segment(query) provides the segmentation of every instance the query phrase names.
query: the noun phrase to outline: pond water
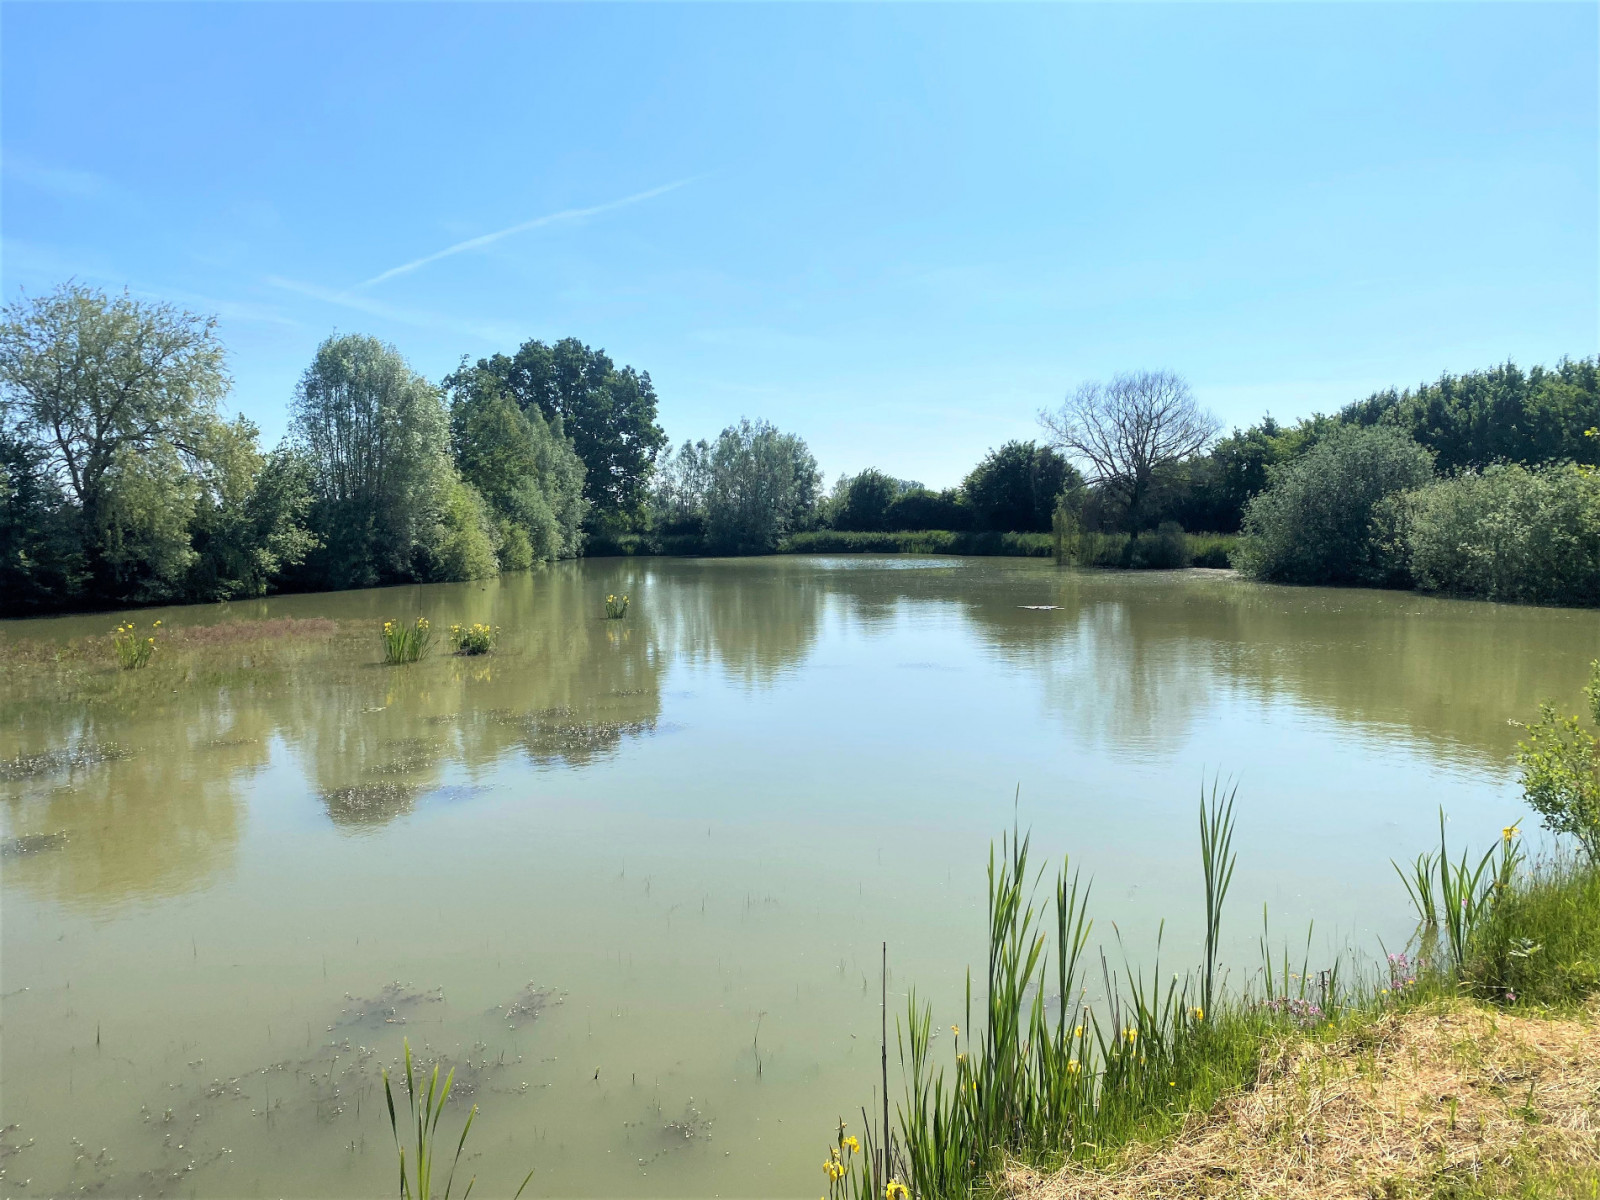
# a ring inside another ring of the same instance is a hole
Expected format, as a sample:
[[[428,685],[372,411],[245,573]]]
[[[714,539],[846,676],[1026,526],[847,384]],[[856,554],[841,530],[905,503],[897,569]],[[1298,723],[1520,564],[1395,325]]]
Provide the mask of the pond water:
[[[354,632],[285,646],[269,672],[247,661],[178,682],[154,669],[117,676],[107,697],[0,696],[3,907],[0,911],[1,1192],[342,1197],[391,1192],[395,1162],[378,1073],[407,1039],[425,1060],[444,1059],[481,1109],[465,1158],[481,1196],[509,1195],[530,1166],[537,1196],[809,1196],[821,1191],[823,1150],[840,1115],[857,1128],[878,1072],[880,943],[889,943],[891,1009],[913,984],[936,1004],[936,1027],[958,1019],[965,965],[981,963],[987,842],[1018,819],[1044,862],[1066,854],[1094,880],[1095,937],[1144,962],[1165,917],[1163,970],[1199,962],[1196,804],[1215,771],[1238,780],[1239,863],[1228,914],[1226,955],[1241,976],[1255,965],[1263,902],[1273,929],[1320,957],[1407,940],[1406,898],[1389,864],[1434,842],[1442,804],[1456,842],[1485,846],[1522,811],[1514,779],[1515,727],[1545,697],[1576,710],[1588,660],[1600,653],[1600,613],[1507,607],[1380,592],[1268,588],[1219,572],[1098,574],[1025,559],[584,560],[482,583],[374,590],[138,614],[179,627],[261,617],[331,617]],[[376,625],[417,616],[501,627],[496,654],[382,667]],[[0,623],[0,638],[103,635],[115,617]],[[604,620],[605,595],[633,597],[625,620]]]

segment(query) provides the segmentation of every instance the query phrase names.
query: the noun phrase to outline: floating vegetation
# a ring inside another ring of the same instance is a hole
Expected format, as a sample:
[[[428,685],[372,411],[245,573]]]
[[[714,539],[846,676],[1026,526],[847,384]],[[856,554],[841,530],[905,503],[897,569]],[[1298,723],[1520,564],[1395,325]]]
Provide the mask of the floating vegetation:
[[[421,991],[395,981],[386,985],[377,996],[369,998],[356,997],[346,994],[346,1004],[330,1028],[354,1026],[377,1029],[392,1025],[405,1025],[409,1015],[414,1014],[421,1006],[443,1002],[443,988]]]
[[[536,760],[584,763],[598,755],[614,751],[625,738],[644,736],[658,731],[658,723],[655,717],[631,721],[596,720],[579,717],[572,708],[565,706],[522,713],[499,709],[486,714],[492,723],[520,728],[526,748]]]
[[[620,619],[626,616],[631,598],[626,594],[619,596],[610,594],[606,598],[606,615],[608,619]]]
[[[418,617],[414,625],[408,627],[394,620],[385,620],[381,633],[381,639],[387,664],[394,665],[415,663],[426,657],[430,653],[432,636],[429,621],[424,617]]]
[[[697,1139],[710,1140],[711,1136],[712,1119],[708,1118],[695,1106],[692,1096],[686,1104],[684,1112],[679,1118],[666,1122],[663,1132],[686,1141],[692,1141]]]
[[[404,738],[384,743],[395,751],[395,757],[381,765],[371,768],[373,774],[404,774],[428,769],[438,764],[439,758],[438,747],[431,741],[421,738]]]
[[[73,747],[30,754],[19,754],[10,760],[0,760],[0,780],[15,781],[91,766],[128,757],[129,751],[114,743],[99,744],[82,743]]]
[[[62,848],[68,841],[65,831],[25,835],[0,843],[0,858],[24,857]]]
[[[156,633],[163,622],[158,620],[153,623],[152,634],[140,637],[132,621],[118,626],[112,633],[113,646],[119,666],[125,670],[139,669],[147,666],[156,647]]]
[[[209,748],[219,749],[228,748],[236,748],[259,744],[260,738],[240,738],[220,739],[212,739],[204,744]]]
[[[374,782],[322,792],[321,798],[332,820],[338,824],[356,825],[382,823],[410,811],[418,791],[416,785],[394,782]]]
[[[565,997],[551,989],[541,987],[530,981],[512,1000],[492,1011],[499,1011],[513,1030],[538,1018],[546,1008],[563,1003]]]
[[[465,626],[457,624],[451,626],[450,632],[452,645],[456,654],[463,656],[475,656],[489,653],[498,637],[499,629],[485,624],[476,623]]]

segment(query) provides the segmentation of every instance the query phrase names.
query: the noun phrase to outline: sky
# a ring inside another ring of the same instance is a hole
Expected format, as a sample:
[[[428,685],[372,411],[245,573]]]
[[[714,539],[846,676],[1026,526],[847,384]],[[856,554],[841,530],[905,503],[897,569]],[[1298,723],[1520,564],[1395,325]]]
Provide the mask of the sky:
[[[1512,360],[1525,366],[1600,353],[1600,6],[1593,4],[883,5],[5,4],[0,9],[0,276],[8,302],[74,280],[217,315],[235,385],[230,401],[274,442],[285,432],[295,385],[319,342],[337,331],[377,335],[435,381],[462,359],[571,335],[651,374],[671,439],[708,437],[745,415],[805,437],[828,477],[872,466],[937,487],[955,484],[989,447],[1040,435],[1035,415],[1081,383],[1131,369],[1172,368],[1227,426],[1330,410],[1373,391]]]

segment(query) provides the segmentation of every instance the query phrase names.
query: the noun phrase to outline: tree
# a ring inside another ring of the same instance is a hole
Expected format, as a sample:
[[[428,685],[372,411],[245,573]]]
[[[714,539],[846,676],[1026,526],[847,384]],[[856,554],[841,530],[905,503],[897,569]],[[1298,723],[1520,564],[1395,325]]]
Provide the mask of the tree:
[[[962,485],[979,527],[999,531],[1045,531],[1051,528],[1053,508],[1060,492],[1081,483],[1081,477],[1063,457],[1047,446],[1014,440],[989,453],[967,477]]]
[[[0,613],[17,614],[46,611],[70,605],[83,583],[83,562],[76,514],[67,503],[57,480],[46,466],[44,451],[29,442],[0,429]]]
[[[1218,430],[1220,422],[1196,402],[1185,379],[1171,371],[1147,371],[1115,375],[1109,383],[1085,382],[1055,412],[1041,411],[1039,420],[1052,439],[1052,444],[1086,465],[1089,483],[1117,495],[1125,504],[1131,523],[1138,524],[1143,518],[1143,503],[1159,468],[1201,452]]]
[[[676,452],[664,456],[657,470],[651,504],[653,522],[659,532],[670,535],[704,535],[707,503],[710,488],[711,447],[703,438],[699,442],[684,441]]]
[[[536,409],[551,423],[558,419],[585,467],[584,485],[591,524],[611,528],[637,520],[649,495],[649,484],[658,455],[668,442],[657,420],[657,400],[649,374],[626,366],[618,369],[604,351],[592,349],[573,337],[548,345],[536,339],[526,342],[512,358],[501,354],[479,361],[475,369],[488,371],[501,380],[525,412]],[[455,375],[444,382],[452,387]]]
[[[37,469],[73,508],[88,592],[101,601],[164,599],[177,594],[192,560],[187,528],[199,496],[194,474],[205,467],[220,441],[218,407],[230,387],[214,319],[69,283],[44,297],[20,299],[6,307],[0,329],[0,415],[8,435],[38,449]]]
[[[964,531],[973,528],[974,518],[972,507],[962,489],[952,488],[937,492],[919,486],[905,489],[892,501],[885,515],[884,528],[891,530],[939,530]]]
[[[805,526],[817,506],[820,477],[815,461],[804,441],[795,435],[783,433],[767,422],[742,419],[738,425],[726,428],[711,447],[707,471],[706,524],[708,542],[719,550],[746,553],[771,553],[783,536]]]
[[[524,569],[535,562],[576,555],[582,544],[582,524],[588,507],[583,492],[584,469],[569,439],[564,436],[559,418],[548,423],[536,407],[524,412],[497,375],[464,365],[451,377],[453,391],[450,414],[451,444],[457,468],[464,480],[474,486],[488,503],[498,532],[500,563],[504,569]]]
[[[311,526],[324,543],[312,561],[324,586],[355,587],[419,577],[419,555],[438,528],[438,517],[454,474],[448,455],[448,425],[440,392],[413,372],[395,348],[370,337],[348,335],[325,339],[302,377],[293,404],[293,436],[311,462],[315,497]]]
[[[1387,426],[1368,427],[1339,427],[1300,458],[1269,470],[1269,486],[1248,504],[1235,562],[1247,574],[1273,582],[1390,585],[1405,582],[1404,562],[1383,524],[1386,501],[1433,479],[1432,455],[1399,429]]]
[[[841,478],[832,502],[832,524],[835,529],[851,531],[879,531],[887,529],[887,517],[893,501],[905,490],[899,481],[876,469],[869,468],[854,476]]]
[[[214,457],[212,469],[205,474],[189,534],[195,555],[184,591],[189,600],[208,601],[265,595],[286,572],[298,567],[321,543],[307,526],[313,500],[313,474],[311,464],[303,454],[286,444],[265,457],[257,448],[257,429],[242,417],[228,427],[228,446]]]

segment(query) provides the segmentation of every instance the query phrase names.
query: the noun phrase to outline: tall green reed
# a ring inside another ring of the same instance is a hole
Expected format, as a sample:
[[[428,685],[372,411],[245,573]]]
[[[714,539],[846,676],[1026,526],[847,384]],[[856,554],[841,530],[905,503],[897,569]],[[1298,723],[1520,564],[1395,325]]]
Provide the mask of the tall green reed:
[[[1509,887],[1522,857],[1514,825],[1503,830],[1500,844],[1487,850],[1474,864],[1465,849],[1457,860],[1452,860],[1447,845],[1445,814],[1441,807],[1439,815],[1439,850],[1419,855],[1408,873],[1390,860],[1405,886],[1424,931],[1424,941],[1435,941],[1432,930],[1442,930],[1451,968],[1458,973],[1463,968],[1473,934]]]
[[[452,1087],[454,1070],[448,1073],[441,1087],[439,1081],[439,1068],[436,1063],[424,1091],[414,1069],[409,1039],[403,1041],[406,1092],[408,1101],[407,1140],[415,1133],[415,1151],[408,1166],[406,1142],[402,1141],[401,1128],[387,1069],[382,1070],[386,1104],[398,1155],[399,1175],[399,1194],[402,1200],[434,1200],[434,1173],[439,1164],[438,1126]],[[468,1114],[445,1176],[442,1200],[450,1200],[456,1169],[478,1110],[475,1104]],[[533,1174],[531,1169],[515,1194],[514,1200],[522,1194]],[[473,1175],[462,1194],[462,1200],[466,1200],[477,1180]]]
[[[394,665],[414,663],[426,657],[431,652],[432,634],[429,621],[424,617],[418,617],[414,625],[408,627],[397,621],[389,620],[385,621],[380,635],[387,664]]]

